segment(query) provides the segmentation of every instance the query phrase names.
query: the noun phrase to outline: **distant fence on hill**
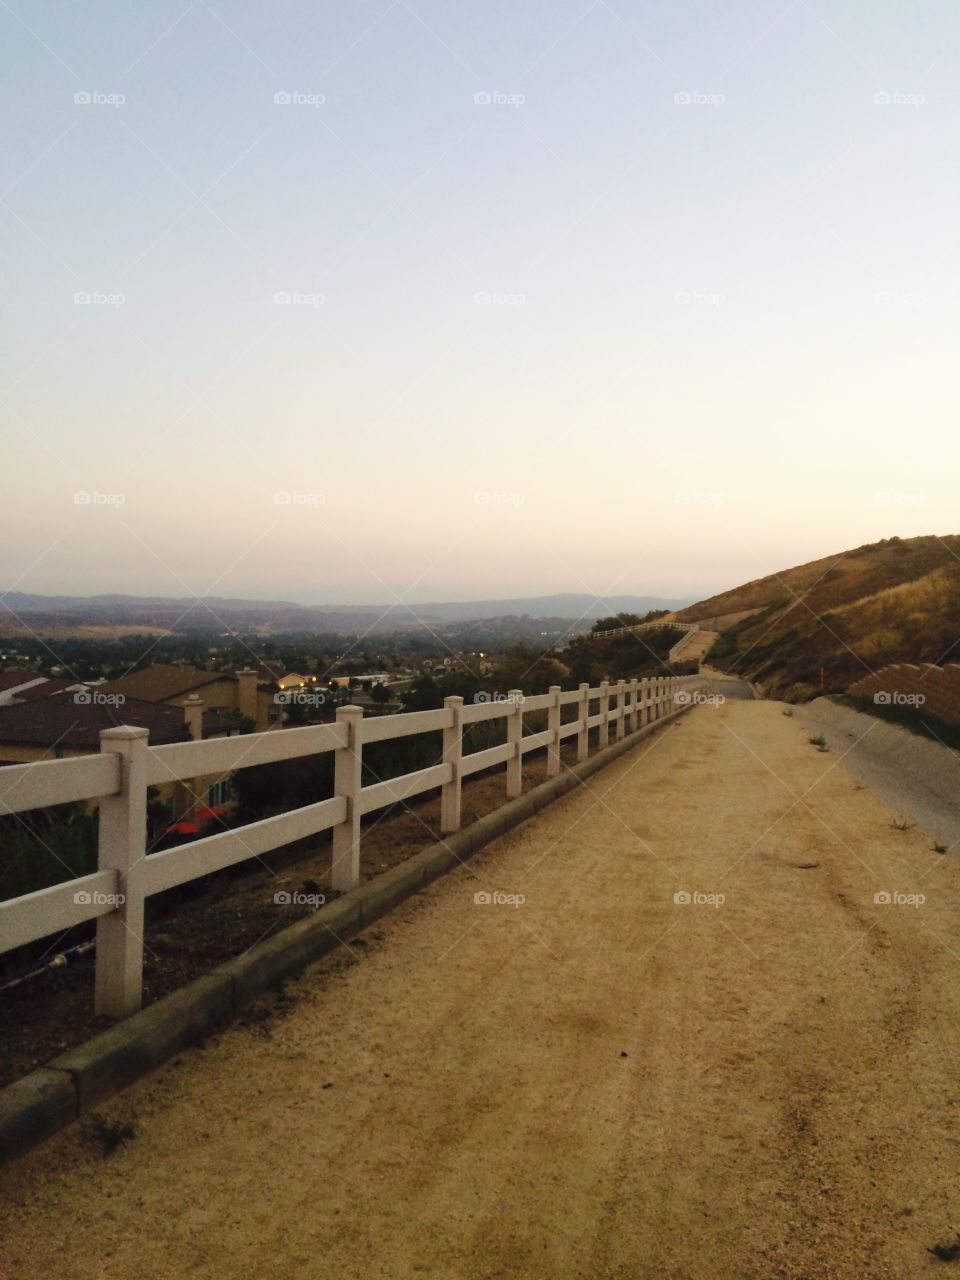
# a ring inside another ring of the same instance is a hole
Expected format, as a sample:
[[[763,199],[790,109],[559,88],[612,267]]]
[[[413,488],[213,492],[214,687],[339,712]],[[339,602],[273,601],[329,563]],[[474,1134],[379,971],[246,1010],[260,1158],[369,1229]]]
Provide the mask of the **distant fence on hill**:
[[[669,650],[668,662],[681,661],[683,658],[683,651],[690,643],[695,633],[699,631],[699,624],[695,623],[690,624],[673,621],[658,620],[650,622],[627,625],[617,628],[590,633],[588,639],[603,639],[638,633],[645,631],[670,629],[684,632],[683,637]]]

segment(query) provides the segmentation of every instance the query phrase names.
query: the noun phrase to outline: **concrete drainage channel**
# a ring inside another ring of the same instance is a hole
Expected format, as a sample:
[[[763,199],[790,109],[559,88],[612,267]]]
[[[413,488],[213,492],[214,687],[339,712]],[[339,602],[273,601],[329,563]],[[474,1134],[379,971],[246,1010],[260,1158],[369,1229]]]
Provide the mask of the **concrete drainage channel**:
[[[633,733],[572,769],[567,769],[457,833],[425,849],[251,949],[248,953],[219,967],[0,1091],[0,1163],[24,1152],[204,1037],[225,1027],[253,1000],[295,976],[435,879],[465,862],[471,855],[521,823],[688,710],[688,705]]]

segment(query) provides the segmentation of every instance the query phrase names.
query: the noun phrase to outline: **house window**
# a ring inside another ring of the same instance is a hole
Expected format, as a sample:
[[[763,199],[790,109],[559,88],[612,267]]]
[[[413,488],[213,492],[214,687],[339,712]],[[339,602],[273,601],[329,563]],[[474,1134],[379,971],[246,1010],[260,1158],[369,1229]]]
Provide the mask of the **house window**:
[[[222,779],[210,786],[208,790],[207,802],[210,807],[221,806],[229,802],[232,796],[232,784],[230,779]]]

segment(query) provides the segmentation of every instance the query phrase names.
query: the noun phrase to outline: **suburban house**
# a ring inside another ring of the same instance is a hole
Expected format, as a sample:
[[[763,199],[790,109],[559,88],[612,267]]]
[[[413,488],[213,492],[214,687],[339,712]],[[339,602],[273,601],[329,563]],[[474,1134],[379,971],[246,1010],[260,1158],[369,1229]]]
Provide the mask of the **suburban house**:
[[[258,732],[280,727],[278,709],[274,699],[275,689],[261,680],[256,670],[246,669],[235,672],[204,670],[196,667],[157,663],[135,671],[99,686],[100,692],[172,706],[181,706],[188,695],[195,695],[201,699],[205,709],[227,717],[234,711],[252,720]]]
[[[372,687],[379,684],[388,684],[392,678],[389,672],[380,671],[356,676],[330,676],[330,683],[337,687],[344,688],[364,686],[368,685]]]
[[[102,686],[96,689],[85,688],[0,706],[0,765],[27,763],[99,753],[101,731],[124,724],[147,729],[151,746],[205,737],[223,737],[240,732],[230,719],[217,712],[204,710],[200,698],[189,697],[177,707],[122,695],[105,693]],[[189,824],[197,831],[203,823],[221,815],[231,802],[230,777],[192,778],[189,783],[172,782],[158,786],[151,798],[160,823]]]
[[[185,707],[172,707],[127,697],[120,704],[104,700],[100,690],[83,690],[77,693],[62,691],[46,697],[0,707],[0,764],[27,763],[43,759],[57,759],[100,752],[100,731],[120,725],[148,728],[150,745],[186,741],[193,736]],[[235,727],[219,713],[203,711],[200,737],[222,737],[236,731]]]
[[[294,672],[289,672],[277,677],[275,682],[280,692],[285,692],[292,689],[301,689],[317,682],[317,676],[307,676]]]
[[[78,689],[84,686],[75,680],[57,677],[48,677],[26,669],[0,672],[0,707],[27,700],[52,694],[65,689]]]

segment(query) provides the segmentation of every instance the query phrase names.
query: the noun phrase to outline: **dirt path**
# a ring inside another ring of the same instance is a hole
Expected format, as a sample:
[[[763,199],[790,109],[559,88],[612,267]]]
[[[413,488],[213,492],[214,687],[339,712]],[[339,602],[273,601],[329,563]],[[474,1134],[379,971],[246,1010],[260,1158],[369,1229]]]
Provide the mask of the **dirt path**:
[[[951,1271],[926,1250],[960,1229],[960,1088],[956,1064],[960,1013],[960,866],[931,852],[926,835],[893,829],[890,813],[774,703],[734,702],[700,707],[394,914],[369,940],[295,984],[270,1016],[230,1031],[114,1100],[103,1114],[135,1126],[137,1136],[107,1157],[76,1127],[2,1172],[0,1275],[9,1280],[312,1280],[316,1277],[562,1277],[634,1280],[907,1280]],[[526,895],[522,906],[474,903],[477,891]],[[926,895],[922,906],[874,903],[876,892]],[[723,905],[673,900],[680,893],[725,896]]]

